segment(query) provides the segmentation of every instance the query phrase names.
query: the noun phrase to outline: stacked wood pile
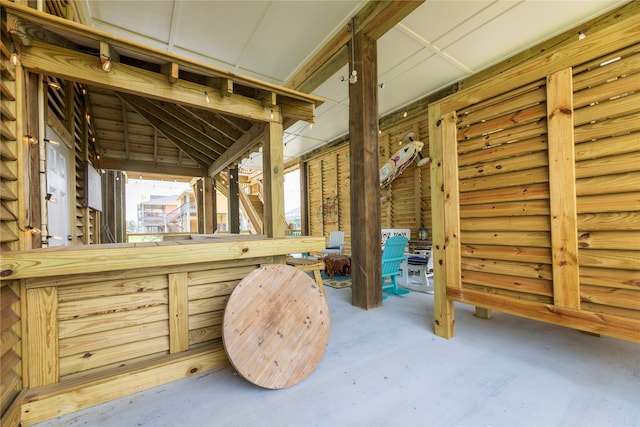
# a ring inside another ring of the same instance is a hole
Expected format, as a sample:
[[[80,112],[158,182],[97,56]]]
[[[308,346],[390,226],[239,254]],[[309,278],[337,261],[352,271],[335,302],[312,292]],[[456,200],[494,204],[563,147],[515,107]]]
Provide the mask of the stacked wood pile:
[[[585,330],[640,341],[640,94],[640,17],[636,15],[582,40],[577,40],[560,51],[549,53],[430,106],[430,150],[434,160],[432,171],[434,214],[434,243],[436,251],[436,331],[443,336],[453,336],[453,300]]]

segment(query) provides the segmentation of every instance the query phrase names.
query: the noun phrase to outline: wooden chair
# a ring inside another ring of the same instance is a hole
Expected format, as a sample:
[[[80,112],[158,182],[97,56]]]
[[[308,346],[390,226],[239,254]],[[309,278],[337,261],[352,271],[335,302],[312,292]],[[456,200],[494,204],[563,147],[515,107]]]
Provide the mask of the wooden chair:
[[[343,253],[345,241],[344,238],[344,231],[332,231],[330,233],[329,240],[326,246],[326,249],[322,251],[323,256],[327,255],[332,254],[342,255]]]
[[[400,289],[397,284],[397,277],[401,275],[400,264],[408,259],[405,253],[408,240],[405,236],[395,236],[387,239],[382,255],[382,287],[383,291],[397,295],[401,295],[409,293],[409,291],[404,289]],[[386,283],[387,279],[389,279],[391,283]]]

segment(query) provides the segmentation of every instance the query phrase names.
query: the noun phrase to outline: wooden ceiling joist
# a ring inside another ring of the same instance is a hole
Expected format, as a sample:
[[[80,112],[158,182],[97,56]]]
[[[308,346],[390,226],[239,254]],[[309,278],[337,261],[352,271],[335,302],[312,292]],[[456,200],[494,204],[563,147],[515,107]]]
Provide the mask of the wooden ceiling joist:
[[[234,163],[236,163],[252,149],[264,139],[265,125],[259,123],[255,125],[239,139],[221,156],[208,168],[208,176],[215,176],[226,169]]]
[[[162,164],[155,162],[147,162],[136,160],[126,160],[107,157],[101,157],[100,162],[100,168],[107,170],[125,170],[129,172],[133,172],[143,174],[168,175],[172,176],[197,177],[204,176],[205,172],[205,168],[185,166],[179,166],[167,164]]]
[[[93,56],[33,40],[32,46],[23,48],[21,55],[21,63],[31,71],[81,83],[153,99],[171,99],[179,104],[258,121],[271,121],[270,111],[262,105],[260,100],[249,98],[235,94],[223,97],[217,91],[209,92],[209,88],[199,84],[181,80],[171,85],[163,75],[120,63],[113,63],[111,71],[107,73],[103,71],[99,60]],[[209,96],[205,98],[205,91]]]
[[[132,96],[132,95],[121,93],[119,95],[124,102],[141,115],[153,126],[202,167],[208,167],[219,154],[203,144],[194,135],[190,135],[172,125],[170,115],[165,112],[159,107],[152,102],[144,98]]]

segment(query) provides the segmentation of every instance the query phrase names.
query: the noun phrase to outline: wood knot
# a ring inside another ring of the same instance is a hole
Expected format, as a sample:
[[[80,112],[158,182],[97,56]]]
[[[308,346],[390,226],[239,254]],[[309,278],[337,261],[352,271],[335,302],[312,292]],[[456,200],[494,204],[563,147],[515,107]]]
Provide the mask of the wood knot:
[[[249,250],[249,248],[245,247],[246,248],[242,248],[242,252],[245,253],[247,253]]]
[[[9,269],[5,269],[7,270],[2,270],[0,273],[0,277],[7,277],[13,274],[13,270]]]
[[[192,368],[189,371],[190,374],[196,374],[194,373],[198,372],[198,368],[194,368],[196,367]]]

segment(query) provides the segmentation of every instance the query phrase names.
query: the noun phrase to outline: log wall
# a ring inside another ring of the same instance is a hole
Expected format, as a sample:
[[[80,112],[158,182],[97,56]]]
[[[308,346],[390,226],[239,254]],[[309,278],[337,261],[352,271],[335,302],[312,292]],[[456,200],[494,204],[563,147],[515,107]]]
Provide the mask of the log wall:
[[[436,333],[448,337],[453,335],[453,300],[593,332],[640,342],[640,17],[637,13],[612,26],[545,55],[429,106],[430,118],[433,187],[436,300]]]

